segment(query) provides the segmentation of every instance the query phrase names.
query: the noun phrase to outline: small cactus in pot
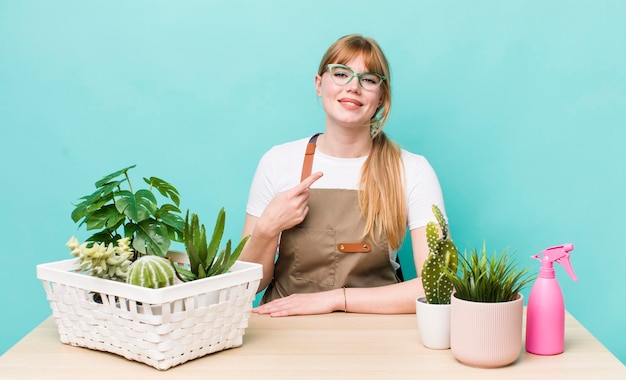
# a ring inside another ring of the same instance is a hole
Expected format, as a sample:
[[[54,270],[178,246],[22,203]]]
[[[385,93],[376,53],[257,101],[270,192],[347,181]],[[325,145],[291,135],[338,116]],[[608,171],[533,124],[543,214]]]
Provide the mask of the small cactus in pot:
[[[451,239],[448,224],[439,208],[435,204],[431,207],[438,223],[429,222],[426,227],[427,241],[429,249],[429,254],[424,263],[421,276],[423,286],[427,303],[432,304],[449,304],[454,286],[445,273],[456,273],[458,262],[458,252],[457,248]]]

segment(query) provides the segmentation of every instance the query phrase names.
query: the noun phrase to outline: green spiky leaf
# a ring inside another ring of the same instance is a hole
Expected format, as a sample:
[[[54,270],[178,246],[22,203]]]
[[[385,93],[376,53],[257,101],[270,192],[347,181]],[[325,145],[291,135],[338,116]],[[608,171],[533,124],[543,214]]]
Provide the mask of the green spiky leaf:
[[[459,274],[446,269],[445,274],[453,284],[457,297],[461,299],[476,302],[506,302],[515,300],[520,291],[535,279],[534,275],[529,274],[530,268],[518,269],[517,263],[507,249],[500,252],[495,252],[490,258],[487,254],[485,242],[480,252],[475,248],[471,249],[468,256],[467,252],[459,261]]]
[[[176,263],[172,263],[173,266],[176,272],[177,277],[183,282],[192,281],[197,279],[197,277],[192,271],[180,266]]]
[[[191,221],[189,220],[190,214],[187,210],[185,221],[184,231],[186,252],[189,258],[191,270],[197,275],[197,269],[201,262],[198,252],[198,246],[202,246],[201,237],[199,223],[197,215],[193,214],[191,217]]]
[[[249,237],[248,235],[242,239],[234,251],[231,250],[232,246],[232,241],[228,240],[225,248],[218,252],[219,246],[224,232],[225,222],[225,212],[222,207],[218,215],[211,239],[210,243],[207,243],[207,236],[205,226],[200,224],[198,216],[187,211],[184,228],[185,244],[190,263],[189,269],[197,279],[216,275],[224,273],[228,271],[236,261]]]
[[[212,266],[215,259],[222,239],[225,226],[225,212],[223,207],[219,212],[215,225],[211,240],[207,248],[207,255],[204,262],[205,267],[208,269]]]

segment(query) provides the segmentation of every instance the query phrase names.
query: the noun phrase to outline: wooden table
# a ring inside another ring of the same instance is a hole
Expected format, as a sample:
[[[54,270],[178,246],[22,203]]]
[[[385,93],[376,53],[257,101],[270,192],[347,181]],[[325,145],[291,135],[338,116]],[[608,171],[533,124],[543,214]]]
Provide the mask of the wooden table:
[[[536,356],[524,352],[512,366],[496,369],[480,369],[465,366],[456,361],[449,350],[432,350],[424,348],[420,341],[415,315],[373,315],[334,313],[328,315],[273,318],[253,314],[250,319],[243,346],[209,355],[163,371],[107,353],[61,344],[52,317],[46,320],[0,358],[0,379],[105,379],[110,380],[133,379],[244,379],[248,380],[267,379],[394,379],[525,379],[626,379],[626,367],[591,335],[586,329],[568,313],[566,319],[566,352],[556,356]]]

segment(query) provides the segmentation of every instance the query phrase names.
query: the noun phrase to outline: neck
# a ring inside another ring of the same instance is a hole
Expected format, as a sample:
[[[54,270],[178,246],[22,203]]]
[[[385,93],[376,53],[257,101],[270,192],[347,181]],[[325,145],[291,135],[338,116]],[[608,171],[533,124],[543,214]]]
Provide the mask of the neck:
[[[317,143],[317,148],[323,153],[330,156],[341,158],[354,158],[366,156],[369,154],[372,146],[372,140],[367,130],[367,134],[362,133],[354,134],[346,134],[334,133],[327,130],[324,134],[319,137]]]

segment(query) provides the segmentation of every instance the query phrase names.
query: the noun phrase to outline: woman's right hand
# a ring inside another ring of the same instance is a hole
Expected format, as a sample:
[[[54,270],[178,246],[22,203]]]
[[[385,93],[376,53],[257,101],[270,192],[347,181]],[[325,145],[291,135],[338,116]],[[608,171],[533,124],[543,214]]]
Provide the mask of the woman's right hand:
[[[316,181],[323,176],[323,172],[317,172],[312,174],[294,187],[288,190],[278,193],[266,207],[263,213],[257,223],[256,232],[264,231],[264,233],[270,236],[278,235],[282,231],[290,228],[302,222],[308,213],[308,201],[310,193],[310,186]]]

